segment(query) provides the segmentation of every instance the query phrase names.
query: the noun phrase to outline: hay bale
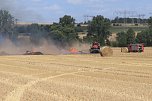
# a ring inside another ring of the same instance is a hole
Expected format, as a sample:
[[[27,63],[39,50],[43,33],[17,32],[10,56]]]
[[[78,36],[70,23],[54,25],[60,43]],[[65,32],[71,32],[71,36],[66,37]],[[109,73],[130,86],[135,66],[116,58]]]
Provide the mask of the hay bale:
[[[112,56],[113,55],[113,51],[110,47],[106,46],[103,46],[105,47],[102,47],[100,51],[100,55],[104,57],[108,56]]]
[[[124,47],[122,49],[121,47],[121,52],[124,53],[128,53],[128,48]]]

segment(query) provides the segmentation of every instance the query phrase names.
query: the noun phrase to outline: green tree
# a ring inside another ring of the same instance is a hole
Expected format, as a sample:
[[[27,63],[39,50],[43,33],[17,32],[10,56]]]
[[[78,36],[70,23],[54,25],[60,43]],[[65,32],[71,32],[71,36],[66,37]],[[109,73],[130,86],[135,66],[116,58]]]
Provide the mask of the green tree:
[[[124,32],[119,32],[121,33],[117,33],[117,37],[116,37],[118,44],[119,47],[126,47],[127,45],[127,34]]]
[[[8,11],[4,10],[0,10],[0,34],[4,36],[5,37],[11,37],[14,33],[15,22],[16,20],[14,18]]]
[[[147,37],[147,44],[148,46],[152,46],[152,29],[150,29]]]
[[[69,43],[69,44],[74,41],[77,41],[78,39],[78,35],[75,30],[75,25],[74,27],[75,23],[75,19],[72,17],[68,15],[63,16],[65,17],[60,18],[59,24],[62,26],[62,32],[64,35],[66,39],[67,43]]]
[[[83,32],[84,31],[81,25],[82,24],[78,24],[75,28],[75,31],[78,32]]]
[[[42,38],[45,38],[48,32],[44,29],[44,27],[37,24],[32,24],[28,26],[27,27],[27,33],[30,33],[30,37],[32,42],[36,44],[40,44],[39,43]]]
[[[148,20],[149,28],[152,29],[152,18],[151,16]]]
[[[147,46],[147,39],[149,31],[148,30],[144,30],[146,31],[143,31],[137,34],[136,39],[136,43],[145,43],[143,44]]]
[[[63,28],[60,24],[56,23],[53,23],[53,26],[52,24],[50,28],[51,32],[49,34],[49,38],[50,38],[56,42],[57,43],[63,43],[63,45],[66,41],[66,36],[64,34],[62,30]]]
[[[65,27],[69,26],[67,27],[74,27],[75,21],[76,20],[72,17],[68,15],[63,16],[65,17],[60,18],[59,23],[60,25],[61,23],[61,26]]]
[[[129,28],[127,32],[127,44],[131,44],[135,43],[135,33],[133,29],[131,28]]]
[[[99,15],[95,17],[93,17],[93,19],[89,24],[88,31],[88,35],[89,35],[93,36],[96,41],[100,42],[101,45],[105,45],[105,41],[109,36],[111,34],[109,30],[111,25],[110,20],[106,18],[102,17],[104,16]]]
[[[136,42],[139,43],[144,43],[145,46],[152,46],[152,30],[150,29],[146,30],[145,30],[137,34],[136,38]]]
[[[68,44],[70,45],[72,42],[79,40],[78,34],[76,33],[74,23],[75,25],[75,21],[73,17],[66,15],[64,17],[60,18],[60,19],[59,23],[55,23],[50,27],[51,33],[49,34],[50,38],[63,45]]]
[[[144,43],[145,46],[152,46],[152,18],[151,16],[148,20],[149,28],[137,34],[136,38],[136,42],[139,43]]]

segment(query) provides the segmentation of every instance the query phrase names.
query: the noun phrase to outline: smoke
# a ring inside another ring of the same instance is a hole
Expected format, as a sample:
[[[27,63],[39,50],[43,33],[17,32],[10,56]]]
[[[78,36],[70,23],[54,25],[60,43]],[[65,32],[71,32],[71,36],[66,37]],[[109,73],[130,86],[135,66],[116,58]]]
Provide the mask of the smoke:
[[[0,9],[11,10],[13,7],[14,9],[14,6],[16,2],[16,0],[0,0]]]
[[[21,38],[21,40],[18,40],[16,44],[9,39],[5,39],[4,41],[0,43],[0,55],[21,55],[25,53],[26,51],[37,52],[42,52],[44,54],[62,54],[61,50],[52,42],[50,41],[48,41],[44,39],[41,40],[39,45],[36,45],[31,42],[28,38]]]
[[[45,39],[40,40],[40,44],[37,45],[33,44],[28,36],[19,36],[17,40],[15,40],[15,43],[10,40],[11,39],[6,39],[0,36],[0,55],[5,54],[9,54],[13,55],[17,54],[18,55],[23,54],[27,51],[41,52],[45,54],[60,54],[69,53],[70,48],[75,48],[79,51],[85,51],[89,49],[87,44],[82,44],[78,42],[72,44],[74,45],[71,46],[67,45],[64,49],[63,46],[57,45],[53,41],[49,40],[49,41]],[[43,17],[36,13],[32,10],[28,8],[27,9],[27,4],[25,4],[17,3],[20,1],[16,0],[0,0],[0,9],[7,10],[16,18],[20,20],[21,21],[26,21],[33,22],[42,21],[43,19]],[[23,1],[25,0],[21,0]]]
[[[37,46],[33,45],[32,50],[33,51],[39,51],[44,53],[45,54],[62,54],[61,49],[60,50],[59,46],[56,45],[53,41],[49,40],[49,41],[45,39],[41,39],[40,42],[41,43]]]
[[[71,49],[76,49],[77,51],[77,53],[89,53],[89,51],[90,45],[88,44],[77,42],[76,42],[69,46],[70,45],[68,45],[63,48],[63,46],[56,45],[55,42],[54,42],[50,40],[49,41],[45,39],[41,39],[38,45],[33,44],[28,37],[22,36],[23,37],[19,37],[17,41],[16,42],[16,43],[13,42],[9,39],[3,39],[4,41],[0,43],[0,55],[21,55],[26,53],[26,51],[36,52],[40,52],[46,55],[52,55],[67,54],[71,54]]]
[[[37,22],[39,22],[44,20],[42,16],[43,15],[38,14],[38,12],[36,12],[33,10],[28,8],[26,4],[20,2],[19,4],[19,0],[0,0],[0,9],[6,10],[10,12],[13,16],[14,17],[20,21],[23,22],[34,22],[32,23]]]
[[[90,44],[86,43],[76,42],[74,43],[73,43],[71,47],[74,48],[75,48],[79,51],[81,52],[88,53],[90,48]]]

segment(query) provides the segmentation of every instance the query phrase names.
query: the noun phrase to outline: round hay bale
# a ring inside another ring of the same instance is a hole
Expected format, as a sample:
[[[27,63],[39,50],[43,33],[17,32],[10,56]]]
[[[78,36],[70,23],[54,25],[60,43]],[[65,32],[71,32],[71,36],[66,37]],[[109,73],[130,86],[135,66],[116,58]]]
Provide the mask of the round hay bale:
[[[121,52],[124,53],[128,53],[128,48],[124,47],[122,49],[121,47]]]
[[[110,47],[106,46],[103,46],[105,47],[102,47],[100,51],[100,55],[104,57],[108,56],[112,56],[113,55],[113,51]]]

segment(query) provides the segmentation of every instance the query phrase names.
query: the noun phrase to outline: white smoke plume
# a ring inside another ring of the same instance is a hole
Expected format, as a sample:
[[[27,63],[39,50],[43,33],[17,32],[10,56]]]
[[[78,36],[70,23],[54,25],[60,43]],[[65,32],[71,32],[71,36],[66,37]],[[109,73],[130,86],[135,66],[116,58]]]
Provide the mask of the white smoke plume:
[[[33,10],[29,9],[28,9],[27,5],[26,5],[23,3],[19,3],[19,0],[0,0],[0,9],[9,11],[13,16],[13,18],[14,16],[16,20],[17,19],[21,22],[39,22],[44,20],[42,16]]]

